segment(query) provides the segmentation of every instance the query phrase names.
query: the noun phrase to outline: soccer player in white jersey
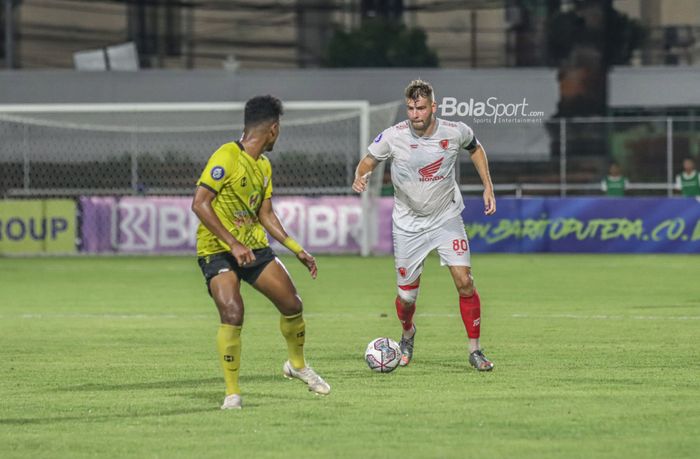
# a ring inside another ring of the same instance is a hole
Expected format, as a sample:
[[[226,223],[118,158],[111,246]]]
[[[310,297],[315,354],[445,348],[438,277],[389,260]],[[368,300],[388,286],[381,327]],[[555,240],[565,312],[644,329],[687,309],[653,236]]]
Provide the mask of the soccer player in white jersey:
[[[381,132],[368,148],[368,153],[358,164],[352,189],[358,193],[366,190],[369,176],[380,161],[392,159],[391,176],[395,191],[392,219],[395,263],[398,291],[395,303],[397,314],[403,329],[400,345],[402,353],[401,365],[406,366],[412,359],[416,327],[413,320],[424,261],[432,250],[437,249],[442,266],[448,266],[459,295],[459,306],[469,343],[469,363],[479,371],[490,371],[494,365],[483,353],[480,346],[480,299],[474,285],[471,269],[469,244],[461,216],[464,204],[455,176],[455,164],[462,148],[468,151],[484,186],[483,198],[485,215],[495,214],[496,204],[486,154],[470,128],[465,123],[447,121],[436,117],[437,106],[432,86],[423,80],[413,80],[406,89],[405,94],[408,119]]]

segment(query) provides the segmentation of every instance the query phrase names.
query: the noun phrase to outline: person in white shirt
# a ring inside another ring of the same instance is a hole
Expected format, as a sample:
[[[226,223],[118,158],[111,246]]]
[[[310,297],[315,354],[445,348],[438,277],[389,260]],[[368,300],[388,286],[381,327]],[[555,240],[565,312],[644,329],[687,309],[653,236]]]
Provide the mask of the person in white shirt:
[[[470,364],[480,371],[490,371],[494,365],[483,353],[480,346],[481,304],[472,277],[469,244],[461,216],[464,204],[455,175],[455,165],[462,148],[468,151],[483,184],[484,214],[489,215],[496,213],[496,203],[486,153],[470,128],[464,123],[444,120],[436,117],[437,106],[433,89],[429,82],[414,80],[406,87],[405,94],[408,119],[381,132],[368,148],[368,153],[358,164],[352,189],[359,193],[366,190],[369,176],[380,161],[392,159],[391,176],[395,192],[392,219],[395,263],[398,291],[395,303],[398,317],[402,324],[403,331],[400,344],[402,353],[401,366],[407,365],[412,360],[416,328],[413,320],[424,261],[432,250],[437,249],[442,265],[448,266],[458,292],[461,316],[468,336]]]

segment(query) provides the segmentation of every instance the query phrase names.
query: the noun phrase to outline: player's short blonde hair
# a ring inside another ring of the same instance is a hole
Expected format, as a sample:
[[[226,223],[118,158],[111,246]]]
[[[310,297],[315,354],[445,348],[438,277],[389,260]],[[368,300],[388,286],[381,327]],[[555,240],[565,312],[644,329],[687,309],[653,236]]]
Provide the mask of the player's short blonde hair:
[[[415,100],[421,97],[423,97],[432,101],[434,100],[434,92],[431,84],[427,82],[420,79],[415,80],[411,81],[405,90],[405,98]]]

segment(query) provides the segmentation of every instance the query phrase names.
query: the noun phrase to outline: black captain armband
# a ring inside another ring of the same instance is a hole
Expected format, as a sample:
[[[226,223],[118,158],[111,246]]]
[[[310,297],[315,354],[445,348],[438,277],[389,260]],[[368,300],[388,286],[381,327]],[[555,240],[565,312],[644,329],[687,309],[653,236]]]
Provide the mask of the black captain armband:
[[[472,139],[472,141],[464,148],[467,150],[471,153],[473,153],[479,145],[479,143],[476,137],[474,135]]]

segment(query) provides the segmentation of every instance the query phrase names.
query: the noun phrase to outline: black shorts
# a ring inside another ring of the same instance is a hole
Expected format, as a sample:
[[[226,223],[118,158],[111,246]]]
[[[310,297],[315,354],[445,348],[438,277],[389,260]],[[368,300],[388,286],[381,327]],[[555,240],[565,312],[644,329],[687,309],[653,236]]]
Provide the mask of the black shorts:
[[[254,283],[267,265],[271,262],[275,260],[276,256],[274,252],[270,247],[259,249],[254,249],[255,261],[244,267],[239,266],[236,260],[230,252],[222,252],[207,256],[198,257],[198,263],[205,278],[209,292],[211,295],[210,284],[211,280],[217,275],[223,272],[230,271],[235,272],[240,279],[250,284]]]

